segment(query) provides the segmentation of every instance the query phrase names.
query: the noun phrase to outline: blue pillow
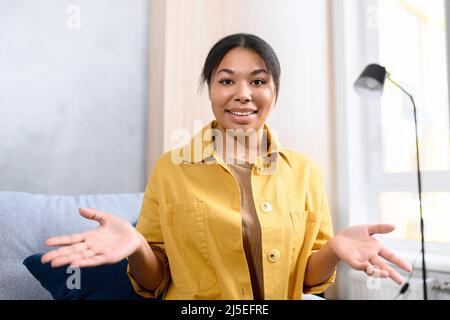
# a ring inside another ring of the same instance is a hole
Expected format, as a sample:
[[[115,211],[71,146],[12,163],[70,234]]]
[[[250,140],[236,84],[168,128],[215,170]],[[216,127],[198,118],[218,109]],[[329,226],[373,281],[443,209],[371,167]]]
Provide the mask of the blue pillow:
[[[125,259],[116,264],[87,268],[82,268],[77,271],[67,266],[52,268],[49,263],[45,264],[40,263],[42,254],[35,254],[26,258],[23,263],[32,274],[52,296],[56,300],[76,300],[80,299],[87,300],[146,300],[135,292],[127,275],[127,267],[128,261]],[[79,280],[77,277],[77,272],[79,272]]]

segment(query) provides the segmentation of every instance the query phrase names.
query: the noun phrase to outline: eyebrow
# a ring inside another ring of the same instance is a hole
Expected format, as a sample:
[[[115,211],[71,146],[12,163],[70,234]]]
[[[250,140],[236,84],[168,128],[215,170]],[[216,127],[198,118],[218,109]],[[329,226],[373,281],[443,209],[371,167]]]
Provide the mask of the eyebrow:
[[[269,72],[267,70],[263,69],[257,69],[253,71],[252,70],[251,75],[256,75],[260,73],[264,73],[269,74]],[[234,72],[230,69],[225,68],[223,69],[222,69],[215,73],[217,74],[221,72],[224,72],[230,74],[234,74]]]

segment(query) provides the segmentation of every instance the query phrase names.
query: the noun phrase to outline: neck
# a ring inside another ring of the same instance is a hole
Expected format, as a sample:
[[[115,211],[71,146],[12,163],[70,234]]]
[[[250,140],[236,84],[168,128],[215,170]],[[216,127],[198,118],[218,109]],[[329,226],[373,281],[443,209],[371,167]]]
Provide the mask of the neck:
[[[226,163],[255,163],[257,157],[267,151],[268,145],[267,141],[266,141],[263,128],[256,130],[252,129],[248,130],[237,129],[237,130],[221,128],[219,124],[219,128],[222,133],[222,146],[216,145],[216,151],[222,156]]]

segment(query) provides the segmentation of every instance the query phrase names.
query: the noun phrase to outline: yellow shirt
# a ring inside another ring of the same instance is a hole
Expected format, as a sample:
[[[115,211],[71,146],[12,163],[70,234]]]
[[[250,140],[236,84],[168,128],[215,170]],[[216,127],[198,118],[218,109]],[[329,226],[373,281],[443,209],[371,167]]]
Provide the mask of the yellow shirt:
[[[165,299],[253,299],[250,276],[243,246],[240,206],[240,188],[227,165],[212,147],[211,129],[217,127],[217,122],[213,121],[194,137],[188,145],[163,155],[155,165],[146,188],[142,205],[136,228],[145,238],[157,254],[165,260],[164,280],[155,291],[150,292],[139,286],[128,269],[128,274],[135,291],[142,296],[150,298],[163,294]],[[309,256],[323,246],[334,235],[320,169],[314,162],[304,155],[282,148],[268,132],[270,147],[266,154],[257,158],[252,173],[251,180],[254,201],[261,227],[264,286],[265,299],[302,299],[302,293],[319,293],[324,291],[334,282],[335,272],[322,284],[312,287],[303,286],[304,274]],[[194,154],[200,143],[203,152]]]

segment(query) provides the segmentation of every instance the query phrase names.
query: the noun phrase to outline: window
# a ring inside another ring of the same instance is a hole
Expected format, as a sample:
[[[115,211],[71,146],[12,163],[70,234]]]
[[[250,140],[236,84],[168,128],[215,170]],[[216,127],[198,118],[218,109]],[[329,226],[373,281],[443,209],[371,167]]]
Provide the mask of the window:
[[[375,29],[366,32],[368,37],[377,43],[375,53],[378,63],[386,67],[392,78],[413,95],[416,102],[419,124],[419,146],[421,165],[423,194],[422,198],[425,229],[425,241],[432,243],[450,244],[450,137],[447,51],[445,13],[445,0],[379,0],[370,2],[372,6],[376,6],[377,21]],[[367,146],[369,177],[369,194],[372,220],[396,223],[397,229],[385,237],[396,240],[420,240],[419,208],[418,199],[415,133],[412,103],[409,98],[390,82],[386,81],[384,93],[378,107],[370,107],[368,124],[370,134]]]

